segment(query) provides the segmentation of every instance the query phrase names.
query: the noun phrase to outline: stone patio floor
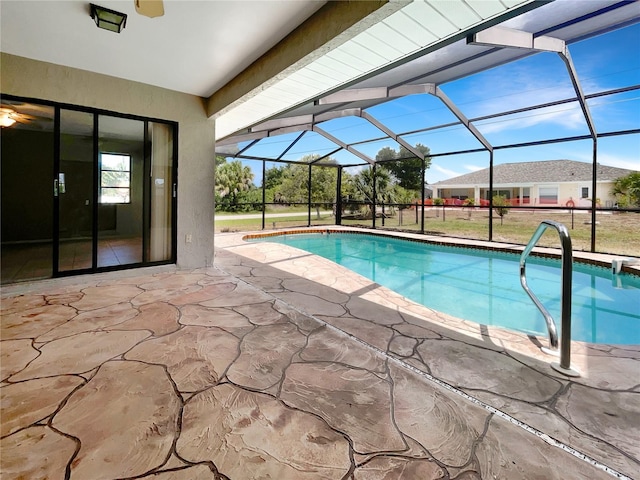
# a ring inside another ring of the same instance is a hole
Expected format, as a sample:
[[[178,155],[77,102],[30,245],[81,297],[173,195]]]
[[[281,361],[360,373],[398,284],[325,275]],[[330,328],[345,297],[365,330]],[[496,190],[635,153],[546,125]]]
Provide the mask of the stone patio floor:
[[[416,304],[326,260],[281,245],[243,242],[241,234],[217,235],[214,267],[185,271],[162,267],[13,285],[2,289],[1,358],[1,421],[0,466],[2,479],[280,479],[553,479],[640,478],[640,348],[574,343],[573,363],[583,374],[571,380],[555,372],[537,346],[546,340],[459,320]]]

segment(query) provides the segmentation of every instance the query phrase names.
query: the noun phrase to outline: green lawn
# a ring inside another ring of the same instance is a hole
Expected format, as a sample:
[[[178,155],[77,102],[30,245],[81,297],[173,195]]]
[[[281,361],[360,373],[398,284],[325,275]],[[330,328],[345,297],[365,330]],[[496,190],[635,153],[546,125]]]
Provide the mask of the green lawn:
[[[262,222],[262,218],[252,219],[225,219],[223,215],[222,219],[216,213],[216,231],[240,231],[261,229]],[[277,228],[281,228],[293,226],[306,226],[308,217],[305,213],[304,215],[293,215],[288,217],[268,218],[265,219],[265,229],[272,229],[274,221]],[[333,217],[326,216],[321,218],[324,223],[334,224]],[[313,216],[315,220],[315,213]]]

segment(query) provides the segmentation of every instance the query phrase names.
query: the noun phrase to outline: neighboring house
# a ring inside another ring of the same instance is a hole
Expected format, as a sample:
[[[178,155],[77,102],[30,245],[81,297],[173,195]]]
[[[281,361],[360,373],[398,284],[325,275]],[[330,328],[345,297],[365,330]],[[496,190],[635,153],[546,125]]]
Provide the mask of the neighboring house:
[[[514,205],[572,206],[590,207],[593,197],[592,186],[593,164],[570,160],[548,160],[531,162],[507,163],[494,166],[493,188],[496,195],[503,195]],[[489,200],[489,168],[431,184],[435,198],[444,198],[446,203],[453,204],[461,203],[468,198],[473,198],[476,204],[484,203]],[[634,172],[631,170],[597,164],[597,182],[595,198],[598,204],[608,208],[614,206],[616,199],[610,192],[615,180]]]

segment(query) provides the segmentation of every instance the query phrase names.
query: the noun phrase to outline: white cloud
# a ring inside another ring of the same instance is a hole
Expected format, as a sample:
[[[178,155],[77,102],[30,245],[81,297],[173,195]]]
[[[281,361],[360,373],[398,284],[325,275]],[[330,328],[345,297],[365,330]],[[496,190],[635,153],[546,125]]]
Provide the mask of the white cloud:
[[[455,171],[447,169],[438,165],[436,165],[432,164],[431,169],[433,169],[437,171],[442,174],[447,175],[450,177],[453,177],[461,175],[461,174]]]
[[[530,63],[512,64],[496,68],[460,81],[465,82],[463,91],[456,94],[458,106],[470,118],[548,103],[577,96],[566,71],[559,60],[545,62],[546,67],[540,67],[541,63],[533,59]],[[492,134],[532,128],[536,126],[545,126],[552,129],[560,127],[573,131],[587,129],[583,114],[577,102],[524,112],[510,117],[503,117],[475,123],[483,134]],[[594,78],[588,78],[581,82],[585,91],[598,91],[602,89]],[[447,91],[446,85],[442,88]]]
[[[633,159],[615,155],[605,154],[598,154],[598,163],[604,165],[632,170],[640,171],[640,161],[637,157]]]
[[[542,74],[535,66],[513,64],[497,68],[464,80],[470,84],[466,91],[466,95],[469,101],[462,100],[459,105],[468,116],[475,116],[506,111],[549,102],[575,96],[575,92],[568,80],[568,75],[564,74],[559,78],[554,68]]]
[[[577,104],[564,104],[530,111],[512,116],[489,120],[485,123],[481,122],[475,124],[483,134],[488,134],[500,132],[505,130],[510,131],[524,129],[533,127],[537,125],[546,125],[548,128],[554,125],[573,130],[581,128],[587,129],[582,111]]]
[[[482,170],[487,167],[468,164],[467,164],[463,166],[465,167],[464,168],[472,172],[476,172],[477,171]]]
[[[439,165],[432,163],[429,169],[427,170],[426,179],[429,184],[433,184],[438,182],[444,180],[462,175],[459,172],[445,168]]]
[[[615,154],[599,152],[598,155],[597,160],[599,164],[608,166],[640,171],[640,160],[637,156],[633,157],[622,154]],[[580,154],[578,155],[572,155],[574,160],[590,163],[593,161],[592,156],[587,154]]]

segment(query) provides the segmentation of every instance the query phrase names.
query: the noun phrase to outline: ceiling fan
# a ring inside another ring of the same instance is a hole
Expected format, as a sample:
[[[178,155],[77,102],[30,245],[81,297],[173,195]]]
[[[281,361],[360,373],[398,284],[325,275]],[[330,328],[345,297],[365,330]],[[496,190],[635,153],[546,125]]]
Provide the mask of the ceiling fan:
[[[32,124],[32,128],[50,128],[46,125],[51,125],[53,118],[54,112],[52,108],[47,106],[25,103],[7,101],[3,101],[0,105],[0,126],[3,128],[12,126],[16,124],[28,125]]]
[[[37,119],[35,117],[27,114],[23,114],[16,111],[10,108],[2,107],[0,109],[0,127],[9,127],[16,123],[27,124]]]
[[[134,0],[135,6],[137,13],[151,18],[159,17],[164,15],[164,11],[163,0]]]

